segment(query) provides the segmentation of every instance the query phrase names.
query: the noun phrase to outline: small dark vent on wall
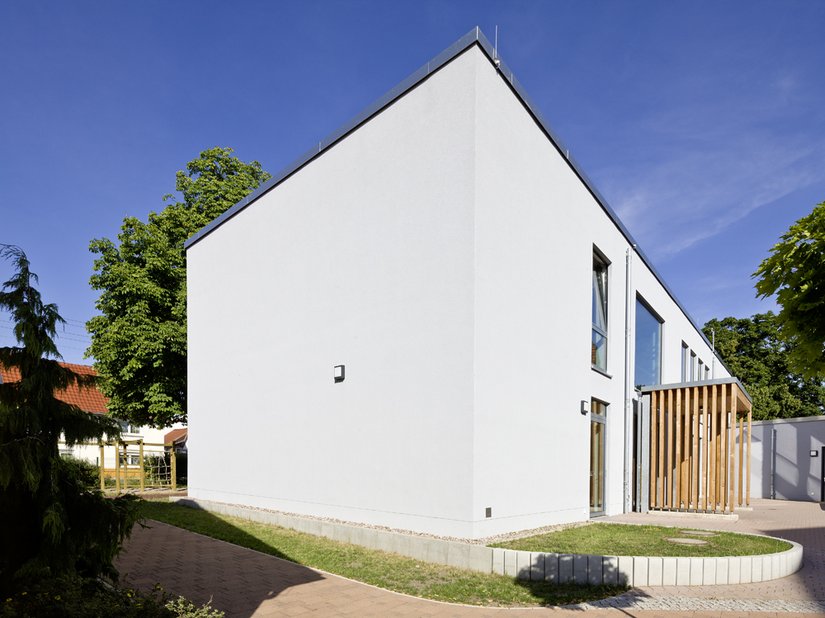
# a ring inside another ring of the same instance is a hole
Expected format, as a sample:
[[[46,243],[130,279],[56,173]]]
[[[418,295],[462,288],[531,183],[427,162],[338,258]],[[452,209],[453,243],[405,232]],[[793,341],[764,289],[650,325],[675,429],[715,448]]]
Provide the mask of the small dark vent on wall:
[[[491,518],[492,516],[492,508],[490,507],[486,507],[485,512],[485,517],[487,518]]]

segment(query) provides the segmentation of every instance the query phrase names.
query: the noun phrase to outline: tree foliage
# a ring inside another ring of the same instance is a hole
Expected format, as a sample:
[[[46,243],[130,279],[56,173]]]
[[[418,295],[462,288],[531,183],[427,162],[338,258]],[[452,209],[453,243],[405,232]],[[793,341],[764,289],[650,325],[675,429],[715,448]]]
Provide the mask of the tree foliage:
[[[785,418],[825,414],[825,392],[821,380],[806,378],[791,368],[789,351],[781,336],[778,316],[769,312],[746,318],[727,317],[721,320],[712,319],[702,329],[710,340],[715,330],[715,344],[717,350],[734,375],[740,378],[753,399],[753,413],[755,419]]]
[[[788,345],[789,359],[796,371],[806,376],[825,379],[825,201],[816,206],[810,214],[794,223],[771,250],[771,255],[762,262],[754,275],[759,278],[756,286],[759,297],[767,297],[775,294],[781,309],[777,317],[782,337]]]
[[[61,434],[68,445],[99,439],[105,435],[119,436],[119,424],[106,416],[89,414],[56,398],[55,393],[74,384],[89,385],[91,377],[77,374],[58,363],[60,356],[54,342],[57,327],[64,323],[55,304],[44,304],[35,285],[37,279],[24,252],[16,247],[0,244],[0,256],[13,262],[16,272],[0,288],[0,307],[11,314],[17,346],[0,348],[0,363],[18,379],[0,383],[0,562],[0,589],[7,590],[18,577],[78,573],[86,575],[113,574],[112,561],[135,519],[129,498],[106,500],[99,491],[90,489],[84,476],[73,463],[62,460],[57,449]]]
[[[104,238],[91,241],[90,250],[97,255],[90,283],[100,294],[96,305],[101,314],[86,323],[92,342],[86,354],[95,358],[95,367],[101,378],[101,388],[109,398],[109,414],[136,424],[163,427],[186,420],[186,267],[184,241],[247,195],[270,177],[256,161],[245,163],[233,156],[231,148],[213,148],[203,152],[176,175],[176,188],[183,200],[174,202],[158,213],[151,211],[146,222],[134,217],[125,218],[116,242]],[[173,196],[167,195],[164,200],[170,202]]]

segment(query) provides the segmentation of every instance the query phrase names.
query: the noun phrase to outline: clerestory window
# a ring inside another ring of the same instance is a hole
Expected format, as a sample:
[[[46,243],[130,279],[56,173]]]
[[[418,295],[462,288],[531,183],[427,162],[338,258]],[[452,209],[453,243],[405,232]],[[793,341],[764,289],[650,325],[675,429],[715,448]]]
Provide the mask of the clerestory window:
[[[609,262],[598,252],[594,250],[593,261],[592,286],[592,323],[591,362],[592,366],[603,371],[607,370],[608,309],[608,270]]]

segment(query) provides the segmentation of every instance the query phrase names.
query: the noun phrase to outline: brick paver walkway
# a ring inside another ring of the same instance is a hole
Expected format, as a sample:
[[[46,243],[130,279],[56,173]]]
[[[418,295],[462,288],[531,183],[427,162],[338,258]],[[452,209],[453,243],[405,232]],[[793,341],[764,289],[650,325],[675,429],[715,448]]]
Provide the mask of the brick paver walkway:
[[[611,602],[615,607],[508,609],[478,608],[438,603],[389,592],[156,522],[146,529],[136,528],[117,564],[126,583],[146,590],[159,582],[171,593],[183,595],[200,604],[212,598],[213,606],[225,610],[228,617],[273,616],[389,616],[522,617],[539,618],[563,615],[609,616],[613,618],[624,616],[677,616],[714,617],[751,616],[756,618],[797,615],[822,615],[825,598],[825,511],[816,503],[755,501],[753,511],[740,514],[740,522],[713,520],[676,520],[670,517],[627,515],[609,518],[614,521],[632,521],[771,534],[801,542],[805,548],[805,567],[795,575],[770,582],[737,586],[687,587],[654,587],[638,589]]]

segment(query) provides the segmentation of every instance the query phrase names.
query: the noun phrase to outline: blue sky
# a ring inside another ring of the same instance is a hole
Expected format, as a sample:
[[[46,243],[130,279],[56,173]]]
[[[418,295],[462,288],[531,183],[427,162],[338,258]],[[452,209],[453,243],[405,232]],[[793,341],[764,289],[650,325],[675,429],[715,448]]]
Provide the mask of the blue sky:
[[[7,0],[0,4],[0,242],[19,244],[28,254],[46,300],[57,303],[70,324],[59,344],[66,360],[81,363],[87,339],[82,324],[94,314],[95,293],[87,286],[94,258],[87,250],[91,238],[116,236],[124,215],[141,217],[163,207],[162,196],[174,190],[174,173],[208,146],[232,146],[241,159],[258,161],[275,173],[476,25],[491,39],[498,24],[500,53],[562,141],[630,229],[679,298],[698,322],[728,315],[745,316],[774,307],[772,302],[755,300],[751,274],[787,226],[825,199],[825,50],[823,2],[587,2],[504,1],[486,2],[234,2],[145,0],[129,2],[30,2]],[[7,316],[0,316],[0,346],[12,343]],[[0,281],[8,278],[8,266],[0,264]]]

